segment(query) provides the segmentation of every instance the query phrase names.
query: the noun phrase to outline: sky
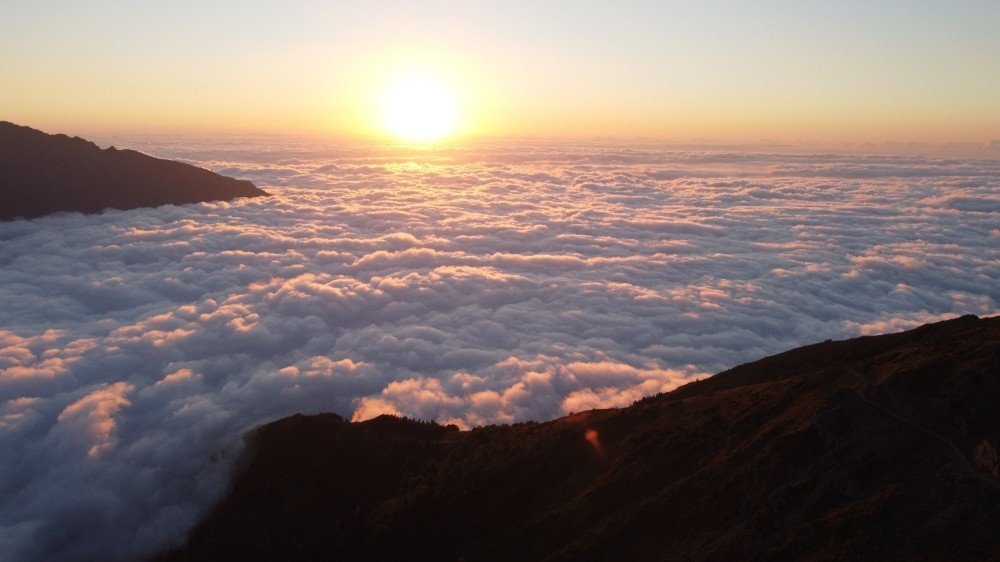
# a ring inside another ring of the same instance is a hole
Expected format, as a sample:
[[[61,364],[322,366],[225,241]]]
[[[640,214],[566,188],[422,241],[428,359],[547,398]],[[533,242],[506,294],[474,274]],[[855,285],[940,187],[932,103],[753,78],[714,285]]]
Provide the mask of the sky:
[[[435,76],[457,98],[457,136],[592,137],[648,138],[672,141],[715,141],[987,143],[1000,137],[1000,5],[996,0],[798,2],[766,0],[750,2],[683,1],[325,2],[148,2],[0,1],[0,118],[54,132],[81,134],[268,134],[355,137],[380,136],[378,97],[398,75],[415,68]]]

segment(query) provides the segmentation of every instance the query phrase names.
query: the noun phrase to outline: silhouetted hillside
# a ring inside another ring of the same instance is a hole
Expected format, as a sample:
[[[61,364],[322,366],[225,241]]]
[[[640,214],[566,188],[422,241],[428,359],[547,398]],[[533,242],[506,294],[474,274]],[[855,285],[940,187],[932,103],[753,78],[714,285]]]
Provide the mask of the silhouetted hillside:
[[[232,179],[188,164],[155,158],[132,150],[100,149],[97,145],[77,137],[71,138],[65,135],[49,135],[37,130],[0,121],[0,221],[19,217],[32,218],[60,211],[99,212],[107,208],[126,209],[174,204],[182,204],[268,195],[248,181]]]
[[[486,427],[464,432],[428,423],[388,417],[352,424],[333,414],[290,417],[259,428],[248,437],[251,452],[229,495],[194,531],[186,548],[169,556],[171,560],[495,560],[987,559],[1000,557],[1000,317],[981,319],[969,316],[897,334],[815,344],[747,364],[622,409],[588,411],[549,422]]]

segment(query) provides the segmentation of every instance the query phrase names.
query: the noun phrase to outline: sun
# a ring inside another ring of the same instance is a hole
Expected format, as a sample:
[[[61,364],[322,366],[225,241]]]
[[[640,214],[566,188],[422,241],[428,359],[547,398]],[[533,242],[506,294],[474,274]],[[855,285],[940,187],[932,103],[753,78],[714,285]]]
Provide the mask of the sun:
[[[390,83],[381,96],[381,112],[382,124],[385,132],[400,140],[422,143],[439,141],[455,133],[458,119],[457,98],[453,91],[446,86],[444,82],[432,74],[414,71],[399,76]]]

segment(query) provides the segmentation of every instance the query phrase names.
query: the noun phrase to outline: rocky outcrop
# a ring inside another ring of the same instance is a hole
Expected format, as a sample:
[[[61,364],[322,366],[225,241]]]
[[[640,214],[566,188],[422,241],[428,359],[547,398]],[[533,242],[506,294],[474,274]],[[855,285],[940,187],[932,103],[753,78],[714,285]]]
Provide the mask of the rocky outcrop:
[[[185,547],[166,556],[170,560],[768,560],[967,560],[1000,558],[1000,490],[993,437],[1000,426],[1000,376],[995,359],[1000,340],[1000,318],[963,317],[896,334],[814,344],[747,364],[621,409],[587,411],[554,421],[478,428],[469,431],[387,416],[353,424],[334,414],[290,417],[261,427],[248,436],[250,452],[227,498],[196,528]]]
[[[1000,479],[1000,455],[993,441],[989,439],[983,439],[975,449],[973,459],[975,466],[996,478]]]
[[[0,220],[37,217],[61,211],[95,213],[111,208],[123,210],[171,204],[175,205],[269,195],[248,181],[230,178],[184,163],[155,158],[132,150],[100,149],[97,145],[77,137],[71,138],[65,135],[50,135],[37,130],[0,121]]]

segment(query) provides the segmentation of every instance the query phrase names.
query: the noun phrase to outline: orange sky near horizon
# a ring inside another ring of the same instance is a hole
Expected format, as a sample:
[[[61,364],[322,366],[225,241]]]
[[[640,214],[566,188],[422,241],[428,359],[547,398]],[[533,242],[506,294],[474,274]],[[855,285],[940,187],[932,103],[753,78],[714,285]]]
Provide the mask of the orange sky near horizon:
[[[918,4],[894,1],[875,6],[860,2],[790,7],[775,1],[739,3],[636,1],[614,7],[600,3],[516,2],[508,4],[430,2],[419,9],[397,2],[325,4],[310,2],[248,4],[238,12],[219,3],[123,8],[111,2],[12,3],[0,24],[0,51],[4,52],[0,82],[0,118],[52,132],[76,134],[270,134],[378,138],[387,136],[378,100],[400,74],[416,69],[443,85],[455,98],[453,140],[471,137],[645,138],[672,141],[859,143],[865,142],[984,143],[1000,138],[1000,16],[1000,4],[987,1]]]

